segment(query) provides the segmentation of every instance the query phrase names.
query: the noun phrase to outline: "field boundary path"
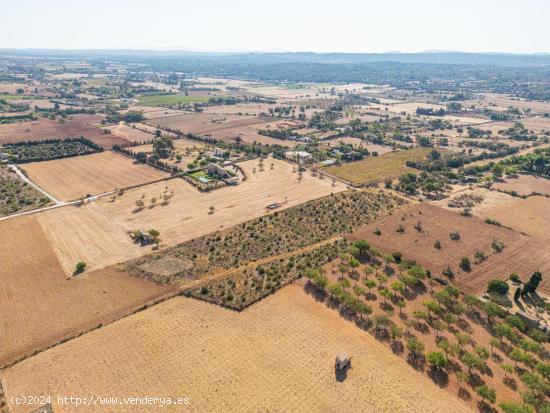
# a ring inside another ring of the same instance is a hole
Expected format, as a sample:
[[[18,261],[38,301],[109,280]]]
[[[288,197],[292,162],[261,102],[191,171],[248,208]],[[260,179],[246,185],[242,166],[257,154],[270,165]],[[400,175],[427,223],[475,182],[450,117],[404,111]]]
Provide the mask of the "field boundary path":
[[[287,258],[301,254],[310,252],[324,246],[338,241],[344,238],[341,236],[336,236],[329,239],[304,247],[285,253],[274,256],[267,257],[259,260],[250,262],[242,266],[214,272],[198,279],[187,283],[180,282],[181,290],[185,291],[189,289],[195,288],[211,281],[221,279],[248,269],[254,268],[278,260]]]
[[[24,175],[18,167],[14,164],[7,165],[22,179],[22,180],[47,197],[53,202],[57,205],[63,205],[66,203],[57,199],[30,180],[27,176]]]
[[[210,281],[223,278],[248,268],[253,268],[280,259],[286,258],[315,250],[321,247],[343,239],[341,236],[336,236],[329,239],[279,255],[269,257],[256,261],[250,262],[240,267],[214,272],[204,277],[186,284],[174,284],[173,289],[160,295],[141,305],[128,311],[114,315],[109,321],[104,321],[82,331],[77,331],[60,338],[54,342],[44,346],[45,347],[35,349],[28,353],[24,354],[1,365],[0,370],[11,367],[29,358],[98,329],[159,304],[177,296],[183,295],[189,290]]]

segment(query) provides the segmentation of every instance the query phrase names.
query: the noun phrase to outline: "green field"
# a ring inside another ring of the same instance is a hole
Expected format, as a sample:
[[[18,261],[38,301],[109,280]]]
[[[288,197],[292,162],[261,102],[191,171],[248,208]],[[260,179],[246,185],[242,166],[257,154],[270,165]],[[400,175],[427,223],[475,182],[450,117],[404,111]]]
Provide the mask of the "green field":
[[[151,95],[143,96],[139,97],[139,103],[144,106],[166,106],[176,104],[181,104],[205,102],[210,98],[206,97],[188,96],[180,94],[170,94],[168,95]]]
[[[419,161],[425,159],[431,149],[418,147],[413,149],[389,153],[376,157],[369,157],[360,161],[345,163],[338,165],[330,166],[325,169],[328,173],[346,180],[354,184],[366,184],[381,181],[390,178],[396,178],[406,173],[416,171],[406,166],[406,161]]]
[[[44,99],[44,97],[40,97],[31,95],[22,95],[4,94],[0,94],[0,99],[8,101],[9,100],[15,100],[34,99]]]

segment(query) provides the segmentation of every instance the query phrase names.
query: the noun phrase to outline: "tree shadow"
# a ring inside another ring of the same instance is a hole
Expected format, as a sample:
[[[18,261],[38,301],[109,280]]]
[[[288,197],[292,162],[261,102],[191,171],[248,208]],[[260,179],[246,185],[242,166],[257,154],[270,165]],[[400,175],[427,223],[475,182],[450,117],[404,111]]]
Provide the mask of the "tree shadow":
[[[416,355],[416,356],[411,353],[407,356],[407,360],[408,364],[412,366],[415,370],[419,371],[423,371],[426,363],[425,356],[423,355]]]
[[[515,391],[516,391],[518,387],[515,379],[511,377],[506,377],[503,379],[503,383],[510,388]]]
[[[502,362],[503,360],[503,358],[498,354],[492,351],[491,358],[497,364]]]
[[[469,374],[468,384],[473,388],[475,388],[484,385],[485,383],[479,374],[474,373],[470,373],[472,374]]]
[[[317,302],[325,302],[327,295],[325,292],[321,291],[308,281],[304,287],[304,291],[309,295],[313,297]]]
[[[392,352],[395,354],[402,354],[404,351],[404,347],[403,343],[399,340],[400,341],[392,341],[391,346]]]
[[[480,413],[498,413],[498,411],[496,409],[486,402],[482,401],[479,401],[477,404],[478,409]]]
[[[429,327],[426,323],[420,322],[416,323],[415,322],[414,329],[423,334],[425,334],[429,333]]]
[[[337,381],[338,382],[342,383],[343,382],[347,379],[348,371],[351,367],[348,364],[345,368],[341,369],[339,369],[335,367],[335,377]]]
[[[457,323],[458,328],[465,332],[470,333],[472,332],[472,329],[470,325],[466,319],[460,318]]]
[[[470,392],[466,389],[462,387],[459,387],[458,395],[462,400],[467,401],[467,402],[471,400],[471,396]]]
[[[440,387],[443,388],[447,387],[449,383],[449,376],[444,370],[438,369],[431,369],[428,371],[428,375],[432,380],[432,381]]]
[[[386,302],[382,302],[380,305],[380,307],[383,311],[388,312],[394,312],[394,308],[390,303]]]

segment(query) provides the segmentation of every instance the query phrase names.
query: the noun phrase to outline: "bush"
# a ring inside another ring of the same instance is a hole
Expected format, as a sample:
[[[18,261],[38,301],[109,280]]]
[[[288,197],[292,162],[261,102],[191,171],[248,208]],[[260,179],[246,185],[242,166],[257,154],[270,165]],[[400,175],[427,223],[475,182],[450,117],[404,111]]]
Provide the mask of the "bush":
[[[86,263],[81,261],[76,264],[75,275],[84,272],[85,269],[87,265]]]
[[[451,240],[456,241],[460,240],[460,236],[459,232],[451,232],[449,235]]]
[[[519,277],[518,274],[514,273],[512,274],[511,274],[509,278],[510,278],[511,281],[515,283],[519,283],[521,282]]]
[[[461,262],[460,260],[459,266],[462,270],[466,272],[470,272],[471,270],[471,265],[470,261],[468,257],[462,257]]]
[[[508,285],[505,281],[497,280],[490,280],[488,284],[487,292],[489,293],[493,293],[501,295],[505,295],[507,294],[509,290],[509,286]]]

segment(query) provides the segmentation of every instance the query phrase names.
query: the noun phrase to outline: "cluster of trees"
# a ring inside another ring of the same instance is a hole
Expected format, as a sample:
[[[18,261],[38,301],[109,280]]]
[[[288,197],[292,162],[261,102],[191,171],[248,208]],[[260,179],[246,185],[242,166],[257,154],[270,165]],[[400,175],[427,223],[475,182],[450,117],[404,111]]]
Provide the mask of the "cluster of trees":
[[[80,138],[52,139],[37,141],[29,141],[12,143],[4,145],[2,151],[9,154],[12,162],[23,163],[59,159],[76,156],[94,153],[103,151],[103,148],[95,143],[81,136]]]
[[[412,311],[412,316],[402,317],[405,326],[404,330],[390,318],[393,313],[390,309],[386,314],[374,314],[374,309],[364,301],[373,299],[372,289],[382,298],[381,309],[389,302],[399,309],[399,315],[407,306],[407,297],[416,299],[407,292],[414,291],[415,286],[423,286],[428,275],[424,270],[412,262],[405,260],[399,252],[386,256],[375,250],[366,241],[362,240],[355,243],[340,255],[340,263],[337,268],[338,279],[333,283],[322,268],[307,269],[304,274],[308,279],[308,284],[327,299],[330,305],[355,318],[358,325],[371,331],[379,338],[389,340],[393,348],[400,348],[404,338],[410,364],[421,366],[427,363],[432,370],[455,375],[460,387],[464,383],[469,384],[479,397],[482,405],[491,410],[489,406],[497,403],[497,391],[482,376],[493,377],[492,373],[488,370],[487,363],[491,356],[504,372],[506,382],[515,383],[513,376],[517,376],[523,384],[525,390],[520,391],[522,403],[502,401],[498,405],[505,413],[526,412],[547,412],[547,398],[550,391],[550,365],[544,359],[542,343],[549,340],[548,334],[525,325],[520,317],[512,315],[491,301],[483,301],[474,296],[463,296],[460,290],[451,284],[437,289],[434,280],[429,279],[431,298],[422,302],[423,308]],[[481,325],[491,336],[488,347],[478,344],[470,334],[473,330],[468,327],[468,319]],[[411,333],[412,328],[427,333],[431,328],[436,335],[437,350],[426,352],[425,342]],[[507,289],[506,283],[495,281],[490,283],[489,290],[500,293]],[[532,287],[536,288],[542,277],[533,275]],[[399,274],[394,282],[390,278],[395,272],[395,264],[398,268]],[[503,356],[507,357],[514,364],[508,364]],[[443,335],[444,331],[452,332],[451,338],[448,334]],[[362,267],[364,278],[359,271]],[[363,267],[362,262],[370,263]],[[496,353],[498,349],[502,355]]]

